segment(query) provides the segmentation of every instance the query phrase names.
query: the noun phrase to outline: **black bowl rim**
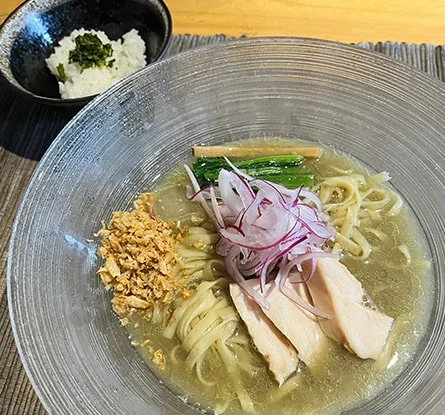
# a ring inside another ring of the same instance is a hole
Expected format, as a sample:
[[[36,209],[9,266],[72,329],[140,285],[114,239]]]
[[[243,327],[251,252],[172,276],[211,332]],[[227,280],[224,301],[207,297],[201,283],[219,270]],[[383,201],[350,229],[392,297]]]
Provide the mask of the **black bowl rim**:
[[[0,81],[2,80],[12,89],[33,100],[51,105],[62,106],[83,106],[100,94],[97,94],[84,97],[67,99],[59,98],[52,98],[32,93],[21,85],[15,78],[12,73],[10,66],[10,55],[12,44],[23,27],[21,23],[24,16],[30,12],[40,10],[44,11],[49,9],[75,0],[58,0],[52,3],[50,8],[45,7],[41,8],[38,0],[26,0],[15,8],[6,18],[0,26]],[[163,58],[171,40],[172,32],[172,19],[170,11],[164,0],[148,0],[149,2],[158,3],[165,14],[166,30],[164,34],[164,40],[159,52],[155,59],[149,65],[158,61]],[[15,28],[17,21],[20,21],[20,26]],[[4,37],[10,38],[5,44]]]

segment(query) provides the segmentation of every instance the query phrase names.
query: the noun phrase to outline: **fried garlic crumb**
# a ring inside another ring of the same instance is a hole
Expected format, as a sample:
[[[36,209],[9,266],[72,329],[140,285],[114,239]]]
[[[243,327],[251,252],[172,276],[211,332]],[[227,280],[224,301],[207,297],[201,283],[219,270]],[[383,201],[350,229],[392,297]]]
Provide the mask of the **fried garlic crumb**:
[[[154,351],[152,358],[152,362],[156,365],[159,372],[161,372],[165,371],[166,365],[166,359],[164,354],[161,349],[157,349],[159,350]]]
[[[198,249],[202,249],[204,246],[204,244],[202,240],[200,240],[195,242],[191,245],[194,247]]]
[[[156,216],[153,210],[153,195],[144,192],[134,203],[135,210],[128,212],[115,212],[107,228],[103,223],[102,229],[96,234],[101,237],[101,243],[97,253],[106,261],[104,265],[98,272],[104,285],[108,289],[113,289],[112,307],[119,317],[124,318],[133,310],[150,318],[154,304],[167,305],[174,301],[183,284],[183,276],[180,270],[180,261],[175,252],[176,245],[181,241],[186,230],[182,229],[176,224],[166,222]]]
[[[184,288],[181,292],[183,298],[186,299],[190,298],[190,297],[192,293],[190,289],[186,288]]]

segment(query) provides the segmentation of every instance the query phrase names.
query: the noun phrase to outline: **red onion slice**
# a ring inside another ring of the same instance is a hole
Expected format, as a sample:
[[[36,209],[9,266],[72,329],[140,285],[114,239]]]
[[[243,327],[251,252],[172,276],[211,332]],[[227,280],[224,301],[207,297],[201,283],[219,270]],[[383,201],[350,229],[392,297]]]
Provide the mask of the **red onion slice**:
[[[307,188],[303,187],[291,190],[272,182],[253,178],[236,168],[227,158],[226,160],[233,171],[221,169],[218,179],[218,187],[211,187],[209,191],[202,191],[189,167],[185,167],[195,191],[195,199],[199,201],[219,230],[220,238],[216,246],[216,252],[223,257],[228,274],[247,294],[263,308],[268,309],[270,305],[262,294],[265,285],[272,278],[282,292],[299,306],[320,317],[330,317],[302,299],[294,292],[286,288],[284,284],[290,273],[301,271],[301,264],[305,261],[312,261],[312,273],[318,256],[332,255],[323,251],[327,241],[335,237],[335,228],[321,219],[326,218],[322,211],[322,205],[318,197]],[[259,278],[261,292],[254,291],[245,281],[251,278]]]

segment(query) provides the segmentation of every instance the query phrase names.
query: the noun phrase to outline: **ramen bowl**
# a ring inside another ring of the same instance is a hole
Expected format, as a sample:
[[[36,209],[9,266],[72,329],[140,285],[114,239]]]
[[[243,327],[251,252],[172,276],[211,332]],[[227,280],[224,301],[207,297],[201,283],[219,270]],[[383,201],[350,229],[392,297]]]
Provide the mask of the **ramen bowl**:
[[[145,44],[147,65],[161,58],[171,36],[172,25],[169,10],[162,0],[130,0],[125,2],[125,6],[118,0],[99,0],[95,1],[83,0],[27,0],[11,13],[0,28],[0,74],[7,85],[27,97],[45,103],[60,106],[82,106],[91,100],[93,96],[65,99],[60,97],[57,80],[51,73],[45,61],[54,51],[60,40],[69,35],[76,29],[104,31],[111,40],[117,40],[132,29],[136,29]]]
[[[157,63],[118,83],[83,109],[62,131],[39,164],[27,190],[15,221],[8,260],[8,288],[10,313],[15,339],[27,373],[42,403],[50,413],[65,414],[131,413],[136,414],[198,414],[200,410],[177,396],[150,370],[130,343],[127,332],[110,309],[110,293],[104,290],[96,274],[99,265],[93,236],[103,220],[108,221],[113,211],[129,209],[138,193],[148,190],[189,157],[192,145],[220,144],[255,137],[280,137],[304,140],[343,151],[376,171],[391,171],[393,186],[405,199],[415,215],[432,257],[431,277],[434,293],[427,329],[419,343],[415,355],[399,376],[379,394],[346,411],[350,414],[442,414],[442,396],[445,391],[444,326],[445,291],[443,258],[445,225],[442,205],[445,195],[444,149],[441,140],[445,135],[443,120],[445,87],[418,71],[380,55],[338,43],[299,38],[265,38],[238,41],[204,47]]]

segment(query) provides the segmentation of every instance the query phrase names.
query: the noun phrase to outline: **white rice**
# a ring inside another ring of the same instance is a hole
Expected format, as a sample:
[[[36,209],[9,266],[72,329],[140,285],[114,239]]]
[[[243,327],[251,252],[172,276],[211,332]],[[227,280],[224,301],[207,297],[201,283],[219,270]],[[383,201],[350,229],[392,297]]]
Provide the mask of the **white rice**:
[[[63,38],[55,49],[53,54],[46,60],[47,65],[51,72],[58,80],[60,94],[62,98],[75,98],[88,96],[98,94],[115,82],[146,66],[145,47],[145,43],[139,35],[137,30],[133,29],[121,37],[123,38],[116,41],[111,41],[103,31],[87,30],[82,28],[73,32],[68,36]],[[84,35],[85,33],[89,33],[97,35],[103,44],[110,43],[112,47],[113,53],[110,59],[115,59],[111,68],[105,66],[88,68],[82,69],[77,62],[69,63],[69,51],[75,49],[75,38],[80,35]],[[66,78],[65,82],[61,82],[57,67],[61,62],[63,65]]]

